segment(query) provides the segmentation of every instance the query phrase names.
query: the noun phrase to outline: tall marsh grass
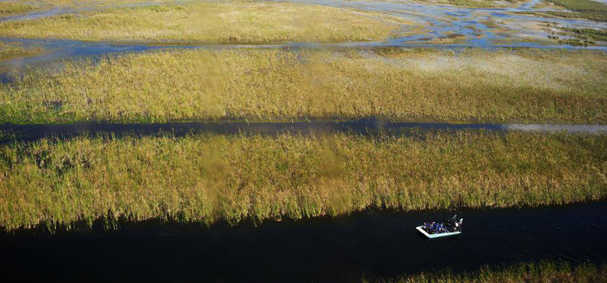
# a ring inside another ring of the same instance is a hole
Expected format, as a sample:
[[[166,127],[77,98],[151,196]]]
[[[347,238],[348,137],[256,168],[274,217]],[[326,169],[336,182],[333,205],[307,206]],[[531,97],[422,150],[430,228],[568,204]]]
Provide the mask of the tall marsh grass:
[[[607,79],[607,54],[600,52],[589,52],[512,50],[492,51],[469,49],[455,51],[387,49],[343,51],[333,50],[260,50],[198,50],[166,52],[109,57],[96,61],[66,63],[61,71],[33,70],[10,85],[0,85],[0,121],[7,123],[60,123],[101,121],[133,123],[226,119],[271,120],[290,121],[294,119],[323,118],[353,119],[373,116],[403,121],[607,123]]]
[[[193,42],[255,44],[286,42],[333,42],[382,40],[391,37],[404,22],[384,14],[363,12],[354,10],[307,4],[235,1],[225,2],[192,2],[181,4],[150,5],[104,9],[25,21],[0,23],[0,35],[5,36],[36,38],[56,38],[86,40],[175,43],[180,44]]]
[[[97,218],[140,220],[155,218],[212,223],[220,218],[234,224],[247,218],[257,221],[287,217],[295,219],[325,215],[337,215],[372,207],[412,210],[457,207],[506,207],[510,206],[560,204],[602,199],[607,195],[607,136],[563,135],[543,135],[516,133],[501,134],[477,132],[439,133],[416,133],[411,136],[389,135],[366,137],[353,134],[328,134],[324,136],[194,135],[179,138],[168,135],[137,138],[83,137],[67,140],[43,140],[31,143],[17,142],[0,146],[0,227],[10,230],[20,227],[67,225],[80,220],[91,222]]]

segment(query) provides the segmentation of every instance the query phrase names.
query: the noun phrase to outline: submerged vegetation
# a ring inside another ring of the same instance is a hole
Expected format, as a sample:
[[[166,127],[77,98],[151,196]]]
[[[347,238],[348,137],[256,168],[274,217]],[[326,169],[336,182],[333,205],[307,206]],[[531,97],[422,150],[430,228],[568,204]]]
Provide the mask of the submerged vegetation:
[[[597,266],[586,263],[574,265],[564,262],[558,262],[542,261],[538,263],[523,263],[506,267],[484,267],[477,271],[457,274],[449,271],[440,271],[429,273],[423,273],[411,276],[406,276],[393,280],[378,280],[378,282],[391,283],[423,283],[428,282],[460,283],[518,282],[533,283],[556,282],[607,282],[607,266]],[[366,279],[362,282],[368,282]]]
[[[504,122],[607,123],[607,97],[603,94],[607,86],[607,55],[602,52],[589,52],[512,50],[490,51],[466,49],[456,51],[391,49],[357,50],[352,51],[300,50],[293,51],[259,49],[255,50],[197,50],[153,53],[104,58],[98,62],[67,62],[61,71],[33,70],[9,85],[0,85],[0,122],[20,124],[37,123],[108,122],[138,123],[224,119],[280,121],[303,120],[311,118],[354,119],[365,117],[378,117],[401,121]]]
[[[24,47],[18,44],[9,44],[0,42],[0,61],[8,60],[13,58],[29,56],[42,52],[41,48],[30,48]]]
[[[58,38],[71,39],[140,42],[171,42],[180,44],[197,42],[254,44],[288,42],[334,42],[379,40],[389,38],[404,22],[384,14],[363,12],[354,10],[314,5],[287,3],[271,3],[236,1],[223,3],[209,2],[126,7],[82,12],[75,15],[69,14],[46,18],[0,24],[0,35],[5,36],[36,38]]]
[[[409,210],[457,207],[506,207],[510,206],[560,204],[602,199],[607,195],[607,136],[473,132],[446,133],[436,132],[382,135],[367,137],[351,134],[329,134],[321,136],[280,135],[276,136],[250,135],[221,136],[211,135],[176,137],[165,135],[145,137],[82,137],[65,140],[47,139],[31,143],[17,142],[0,146],[0,226],[8,230],[42,224],[50,226],[66,225],[82,219],[91,223],[97,218],[140,220],[155,218],[211,223],[221,218],[233,224],[248,218],[260,221],[285,217],[296,219],[324,215],[336,215],[373,207]]]

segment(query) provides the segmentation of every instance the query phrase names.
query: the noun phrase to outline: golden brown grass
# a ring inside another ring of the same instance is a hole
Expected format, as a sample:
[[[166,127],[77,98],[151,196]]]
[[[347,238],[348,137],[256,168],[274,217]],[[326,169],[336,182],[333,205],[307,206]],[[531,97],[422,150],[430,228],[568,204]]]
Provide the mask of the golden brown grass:
[[[21,3],[14,1],[7,1],[5,2],[0,2],[0,17],[5,16],[11,15],[18,14],[30,11],[35,9],[36,8],[30,5]]]
[[[607,194],[607,136],[543,135],[516,133],[503,134],[471,132],[461,132],[456,134],[436,133],[416,134],[412,136],[384,135],[377,137],[364,137],[348,134],[328,134],[324,136],[240,136],[222,136],[210,135],[175,138],[171,136],[108,138],[77,138],[65,141],[47,140],[31,143],[15,143],[0,146],[0,226],[10,230],[42,224],[50,226],[69,224],[79,220],[91,221],[104,217],[115,219],[119,217],[134,221],[155,218],[211,223],[220,218],[233,223],[252,218],[258,221],[287,217],[295,219],[325,215],[336,215],[373,207],[409,210],[455,207],[504,207],[526,205],[563,204],[604,198]]]
[[[314,5],[287,3],[272,3],[232,1],[224,3],[191,3],[179,5],[173,4],[116,8],[82,12],[75,15],[63,15],[54,17],[0,24],[0,35],[5,36],[36,38],[56,38],[90,40],[141,42],[170,42],[182,44],[195,42],[212,43],[231,43],[252,44],[286,42],[335,42],[380,40],[389,38],[403,22],[389,16],[378,13],[369,13],[351,10]]]
[[[101,1],[97,0],[34,0],[32,2],[48,6],[54,6],[71,8],[74,7],[80,7],[84,6],[89,7],[99,7],[116,5],[131,4],[136,4],[159,3],[166,3],[177,2],[174,0],[105,0]],[[222,0],[222,2],[228,2],[234,0]],[[205,1],[210,2],[205,0],[190,0],[193,1]],[[189,0],[179,1],[182,2],[189,2]]]
[[[607,79],[607,55],[601,52],[539,51],[487,51],[472,49],[448,51],[385,49],[350,51],[289,51],[264,49],[219,51],[203,50],[151,53],[104,59],[100,62],[68,63],[60,72],[33,71],[10,85],[0,85],[0,121],[7,123],[61,123],[95,121],[128,122],[157,122],[220,119],[276,120],[288,121],[292,119],[327,118],[353,119],[374,116],[403,121],[500,122],[607,123]]]
[[[465,7],[478,8],[498,8],[511,7],[515,7],[521,4],[527,0],[501,0],[503,1],[495,0],[444,0],[440,2],[452,5]]]

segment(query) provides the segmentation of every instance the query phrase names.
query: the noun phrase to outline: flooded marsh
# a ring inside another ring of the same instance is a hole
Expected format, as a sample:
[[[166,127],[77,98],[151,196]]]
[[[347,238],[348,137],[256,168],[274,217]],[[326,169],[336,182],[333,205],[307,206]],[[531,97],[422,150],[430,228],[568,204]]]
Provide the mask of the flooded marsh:
[[[607,88],[607,0],[303,0],[0,0],[0,226],[1,266],[22,280],[70,281],[93,277],[99,281],[312,282],[605,282],[607,259]],[[424,236],[414,228],[456,212],[466,219],[464,229]]]

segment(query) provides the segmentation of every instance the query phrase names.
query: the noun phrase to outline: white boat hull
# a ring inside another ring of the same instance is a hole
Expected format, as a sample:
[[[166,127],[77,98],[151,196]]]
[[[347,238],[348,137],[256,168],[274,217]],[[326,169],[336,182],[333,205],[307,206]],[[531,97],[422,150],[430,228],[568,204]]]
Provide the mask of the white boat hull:
[[[442,233],[436,234],[431,234],[427,233],[423,228],[423,224],[422,226],[417,226],[416,229],[426,236],[426,237],[431,239],[438,238],[453,236],[461,234],[461,231],[453,232]]]

